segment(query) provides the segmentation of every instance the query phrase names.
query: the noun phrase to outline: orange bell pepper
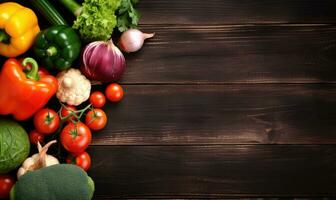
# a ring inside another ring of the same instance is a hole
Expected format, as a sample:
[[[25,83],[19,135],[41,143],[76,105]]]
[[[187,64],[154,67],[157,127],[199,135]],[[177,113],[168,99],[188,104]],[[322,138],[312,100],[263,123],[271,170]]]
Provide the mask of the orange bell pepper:
[[[58,86],[58,82],[56,78],[50,75],[42,74],[39,75],[37,62],[33,58],[28,58],[24,59],[21,64],[18,60],[13,58],[9,58],[5,63],[0,74],[0,115],[7,115],[12,114],[16,120],[25,120],[31,117],[38,110],[45,106],[52,96],[56,93]],[[26,73],[22,70],[29,64],[31,65],[31,70]]]
[[[1,3],[0,6],[0,55],[8,57],[15,57],[24,53],[32,46],[36,36],[40,31],[38,24],[38,20],[36,15],[31,9],[24,7],[17,3],[11,2]]]

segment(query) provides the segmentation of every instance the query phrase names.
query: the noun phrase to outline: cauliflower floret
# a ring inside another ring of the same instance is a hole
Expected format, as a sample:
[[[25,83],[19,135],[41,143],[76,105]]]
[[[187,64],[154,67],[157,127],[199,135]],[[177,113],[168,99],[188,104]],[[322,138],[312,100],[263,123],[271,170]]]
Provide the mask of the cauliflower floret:
[[[79,105],[88,99],[90,95],[91,88],[91,84],[89,80],[83,75],[81,74],[80,70],[71,68],[71,69],[64,71],[60,72],[57,76],[59,86],[56,95],[58,99],[62,102],[75,106]]]

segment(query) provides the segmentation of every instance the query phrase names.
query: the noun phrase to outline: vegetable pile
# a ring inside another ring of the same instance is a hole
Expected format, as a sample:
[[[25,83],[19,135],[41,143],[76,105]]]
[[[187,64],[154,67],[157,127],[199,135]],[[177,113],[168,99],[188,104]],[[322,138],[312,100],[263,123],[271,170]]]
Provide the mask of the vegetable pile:
[[[87,150],[92,140],[92,132],[103,130],[108,122],[108,116],[104,110],[106,103],[118,103],[124,98],[124,92],[122,86],[117,83],[126,69],[125,53],[135,52],[141,49],[145,40],[155,35],[144,33],[137,29],[140,15],[136,8],[137,0],[84,0],[81,6],[76,0],[58,0],[63,7],[55,8],[52,0],[30,0],[31,8],[12,2],[0,3],[0,56],[7,58],[0,71],[0,198],[8,198],[12,200],[87,199],[92,199],[94,191],[94,182],[86,173],[91,167],[91,158]],[[76,16],[74,21],[67,21],[58,11],[65,8]],[[44,16],[41,20],[49,23],[47,27],[39,28],[39,16]],[[26,130],[21,126],[21,122],[32,123],[34,127]],[[98,90],[95,84],[104,84]],[[115,46],[113,40],[119,41]],[[40,13],[34,13],[33,9]]]

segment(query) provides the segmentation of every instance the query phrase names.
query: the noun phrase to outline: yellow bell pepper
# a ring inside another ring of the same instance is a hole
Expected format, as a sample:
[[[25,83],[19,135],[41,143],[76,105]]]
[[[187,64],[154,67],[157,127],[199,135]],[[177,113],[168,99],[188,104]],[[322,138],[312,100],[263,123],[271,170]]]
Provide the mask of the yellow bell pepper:
[[[30,9],[13,2],[8,2],[0,4],[0,55],[7,57],[15,57],[24,53],[32,46],[36,36],[40,31],[38,24],[38,19],[34,12]]]

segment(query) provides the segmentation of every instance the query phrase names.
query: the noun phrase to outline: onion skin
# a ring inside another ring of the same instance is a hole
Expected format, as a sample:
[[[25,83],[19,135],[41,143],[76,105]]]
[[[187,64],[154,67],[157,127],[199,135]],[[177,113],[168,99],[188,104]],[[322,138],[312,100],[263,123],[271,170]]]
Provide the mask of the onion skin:
[[[84,49],[82,53],[81,60],[81,67],[80,69],[87,78],[91,80],[105,83],[114,82],[120,79],[120,78],[123,73],[126,66],[124,57],[121,51],[113,44],[112,40],[106,41],[108,42],[103,41],[99,41],[93,42],[87,45]]]
[[[123,32],[119,40],[119,46],[121,50],[128,53],[135,52],[141,49],[144,43],[144,40],[154,37],[155,34],[153,33],[144,33],[137,29],[130,29],[124,32]]]

